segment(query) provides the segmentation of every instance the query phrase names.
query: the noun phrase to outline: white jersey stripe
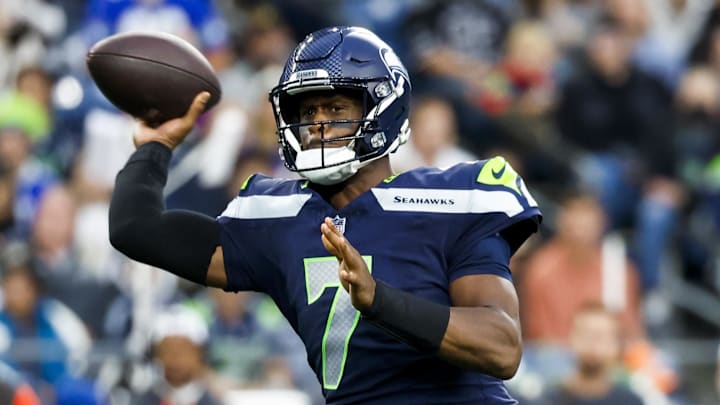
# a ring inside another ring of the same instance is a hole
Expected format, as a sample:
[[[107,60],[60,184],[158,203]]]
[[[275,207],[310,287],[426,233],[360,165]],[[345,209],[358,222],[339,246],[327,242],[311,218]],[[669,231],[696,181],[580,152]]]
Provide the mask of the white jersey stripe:
[[[261,219],[291,217],[297,216],[300,210],[307,201],[311,198],[311,194],[295,194],[278,196],[266,195],[239,196],[232,200],[220,216],[223,217],[243,219]]]
[[[372,192],[381,206],[386,211],[400,211],[462,214],[467,213],[486,213],[499,212],[511,217],[523,212],[523,207],[516,196],[510,191],[460,190],[435,189],[391,188],[387,189],[373,188]]]

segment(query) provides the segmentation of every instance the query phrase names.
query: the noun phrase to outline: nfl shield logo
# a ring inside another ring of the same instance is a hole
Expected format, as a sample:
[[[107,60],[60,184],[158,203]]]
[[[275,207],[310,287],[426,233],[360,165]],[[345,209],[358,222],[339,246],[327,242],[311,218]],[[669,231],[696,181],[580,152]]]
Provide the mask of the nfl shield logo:
[[[337,215],[332,219],[332,221],[338,231],[342,234],[345,232],[346,218],[342,218]]]

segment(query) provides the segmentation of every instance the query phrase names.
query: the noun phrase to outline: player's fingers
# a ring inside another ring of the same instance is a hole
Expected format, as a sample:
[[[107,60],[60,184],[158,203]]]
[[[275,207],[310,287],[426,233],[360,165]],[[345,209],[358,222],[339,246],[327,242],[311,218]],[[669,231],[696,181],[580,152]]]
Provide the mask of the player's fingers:
[[[353,269],[361,267],[364,265],[363,260],[360,254],[344,236],[340,232],[334,225],[330,218],[326,217],[323,226],[327,227],[329,233],[328,237],[338,251],[337,257],[341,257],[348,261],[349,267]]]
[[[360,277],[358,273],[356,272],[351,271],[347,269],[343,269],[342,271],[341,269],[340,276],[341,280],[353,285],[357,285],[360,281]]]
[[[192,123],[196,121],[200,114],[201,114],[205,111],[205,107],[211,96],[209,92],[205,91],[197,95],[194,99],[185,116],[186,120]]]
[[[342,259],[342,254],[341,247],[344,241],[343,237],[338,235],[332,231],[333,225],[328,226],[328,223],[322,223],[321,228],[322,236],[327,243],[326,247],[329,251],[332,250],[333,254],[340,259]]]
[[[322,233],[335,247],[339,249],[344,241],[344,237],[337,230],[333,223],[327,217],[323,223],[322,222],[321,229]]]
[[[342,237],[343,235],[340,231],[335,225],[332,221],[332,219],[328,217],[325,217],[324,222],[324,223],[328,225],[331,231],[338,236]]]
[[[328,252],[334,256],[338,257],[338,252],[334,245],[324,236],[326,235],[321,235],[321,240],[323,244],[323,245]]]
[[[142,138],[145,130],[143,123],[139,120],[135,120],[133,127],[132,137],[135,145],[136,147],[140,146],[138,144],[140,140],[139,138]]]
[[[139,119],[135,119],[132,135],[133,142],[136,148],[152,139],[153,135],[157,132],[152,128],[150,128],[146,123]]]
[[[338,274],[339,279],[342,286],[345,290],[346,291],[350,292],[350,287],[351,283],[348,282],[347,279],[349,273],[347,270],[341,269]]]
[[[346,283],[352,284],[356,281],[357,277],[355,273],[351,272],[346,269],[344,269],[339,272],[339,276],[341,280],[342,281]]]
[[[338,247],[341,252],[345,258],[346,257],[359,256],[359,254],[355,248],[346,240],[339,246]]]
[[[328,237],[335,246],[339,249],[341,249],[343,245],[349,245],[349,244],[342,234],[337,228],[330,218],[326,217],[323,224],[326,228],[327,234]]]

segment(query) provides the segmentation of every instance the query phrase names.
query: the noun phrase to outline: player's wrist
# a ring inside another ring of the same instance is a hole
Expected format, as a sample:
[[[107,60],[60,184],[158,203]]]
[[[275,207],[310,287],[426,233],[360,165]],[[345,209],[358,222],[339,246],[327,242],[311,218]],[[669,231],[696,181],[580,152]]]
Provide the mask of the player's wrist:
[[[154,137],[146,139],[140,139],[136,136],[133,141],[137,149],[145,145],[152,143],[157,143],[162,145],[172,151],[181,142],[175,142],[171,140],[164,137]]]
[[[161,167],[165,168],[169,167],[169,163],[172,156],[172,149],[164,143],[156,141],[149,141],[138,146],[135,152],[130,157],[127,164],[138,161],[150,161],[155,163]]]
[[[374,278],[370,277],[371,285],[363,291],[363,295],[359,301],[358,299],[358,304],[354,304],[356,308],[360,313],[364,315],[370,313],[372,310],[375,299],[376,282]]]
[[[450,312],[449,306],[436,303],[390,286],[379,280],[375,280],[375,289],[372,304],[369,309],[362,314],[368,321],[384,330],[389,334],[423,352],[436,353],[439,349],[449,322]]]
[[[379,286],[380,282],[373,278],[374,285],[372,289],[372,295],[369,307],[364,310],[366,311],[360,311],[365,317],[371,320],[377,318],[378,314],[382,309],[384,299],[383,292],[378,293],[378,287],[382,290],[384,286]]]
[[[163,138],[159,138],[151,141],[151,142],[155,142],[160,144],[166,147],[171,151],[175,149],[175,146],[176,148],[178,144],[177,142],[173,142],[169,140]]]

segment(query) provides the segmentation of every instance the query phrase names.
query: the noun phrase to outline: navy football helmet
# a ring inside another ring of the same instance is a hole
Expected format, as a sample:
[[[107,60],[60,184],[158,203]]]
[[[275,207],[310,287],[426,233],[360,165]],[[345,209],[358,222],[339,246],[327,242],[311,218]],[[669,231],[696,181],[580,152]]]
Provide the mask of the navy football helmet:
[[[318,184],[336,184],[354,175],[361,167],[394,151],[409,138],[410,130],[408,121],[411,86],[407,71],[392,49],[371,31],[358,27],[333,27],[320,30],[308,35],[294,50],[288,59],[278,85],[271,90],[269,97],[272,104],[277,124],[281,155],[287,168]],[[361,118],[354,120],[337,120],[302,122],[299,117],[298,95],[307,91],[355,91],[363,100],[364,112]],[[318,148],[303,150],[300,137],[300,127],[319,124],[322,139]],[[334,139],[324,139],[325,126],[359,124],[357,131],[352,135]],[[340,142],[346,146],[335,147]]]

